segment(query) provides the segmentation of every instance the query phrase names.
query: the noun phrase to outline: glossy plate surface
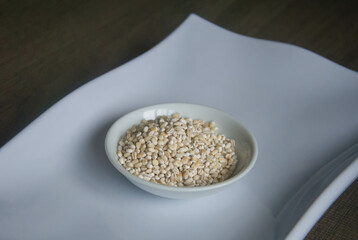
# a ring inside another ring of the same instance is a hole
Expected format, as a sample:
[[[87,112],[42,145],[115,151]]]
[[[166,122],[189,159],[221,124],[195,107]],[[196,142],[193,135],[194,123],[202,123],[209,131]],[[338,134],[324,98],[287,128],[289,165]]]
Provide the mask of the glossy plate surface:
[[[309,178],[347,148],[357,142],[358,130],[358,74],[304,49],[281,43],[255,39],[229,32],[193,15],[161,43],[148,52],[124,65],[90,82],[67,96],[48,110],[8,143],[0,149],[0,239],[225,239],[272,239],[284,237],[289,231],[291,239],[302,239],[314,223],[306,220],[318,218],[341,192],[358,176],[357,161],[353,157],[337,175],[328,194],[320,188],[308,188],[321,197],[321,208],[310,208],[298,224],[287,224],[276,220],[284,206]],[[103,145],[106,133],[112,123],[125,114],[139,108],[166,102],[183,102],[207,105],[224,111],[238,119],[253,132],[260,148],[260,152],[254,168],[243,178],[222,192],[208,197],[191,200],[171,200],[154,196],[137,188],[116,171],[107,159]],[[296,211],[303,214],[308,208],[299,204]],[[322,174],[317,181],[327,178]]]

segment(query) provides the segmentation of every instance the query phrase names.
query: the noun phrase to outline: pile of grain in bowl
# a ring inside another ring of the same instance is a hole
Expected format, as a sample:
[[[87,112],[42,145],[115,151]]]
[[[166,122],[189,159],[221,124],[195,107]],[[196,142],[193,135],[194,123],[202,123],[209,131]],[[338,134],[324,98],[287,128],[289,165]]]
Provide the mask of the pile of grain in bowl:
[[[214,122],[205,122],[202,120],[195,120],[188,118],[182,118],[178,112],[170,116],[160,116],[153,120],[142,120],[139,125],[135,125],[126,132],[126,135],[121,138],[118,145],[118,159],[121,165],[131,173],[144,180],[165,185],[182,187],[185,186],[202,186],[214,184],[228,179],[232,174],[236,166],[237,158],[234,148],[235,146],[235,141],[217,133],[217,129]]]

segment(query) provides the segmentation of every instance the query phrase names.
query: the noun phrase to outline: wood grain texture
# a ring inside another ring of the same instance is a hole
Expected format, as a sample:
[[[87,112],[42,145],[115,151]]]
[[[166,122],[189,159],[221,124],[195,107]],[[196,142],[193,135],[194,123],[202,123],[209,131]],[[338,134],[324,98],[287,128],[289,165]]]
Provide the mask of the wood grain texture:
[[[245,35],[290,43],[306,48],[353,70],[358,70],[358,1],[320,1],[298,0],[276,1],[253,0],[249,1],[239,0],[227,0],[223,1],[207,0],[186,1],[182,0],[170,0],[151,1],[141,0],[125,1],[103,0],[52,1],[39,0],[35,1],[0,1],[0,146],[4,144],[33,120],[57,101],[78,87],[89,81],[143,53],[158,43],[170,33],[191,13],[195,13],[225,28]],[[351,187],[332,207],[312,231],[306,239],[358,239],[357,206],[357,180]]]

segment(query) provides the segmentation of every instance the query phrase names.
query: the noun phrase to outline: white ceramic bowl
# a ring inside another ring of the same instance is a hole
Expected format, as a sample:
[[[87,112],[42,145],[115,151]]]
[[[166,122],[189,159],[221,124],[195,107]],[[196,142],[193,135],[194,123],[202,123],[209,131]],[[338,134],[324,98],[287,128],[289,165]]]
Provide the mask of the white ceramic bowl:
[[[135,185],[146,191],[159,196],[178,199],[186,199],[200,197],[212,194],[218,192],[238,180],[250,171],[256,161],[258,150],[256,140],[249,130],[245,127],[233,117],[226,113],[212,108],[200,105],[179,103],[170,103],[166,104],[154,105],[136,110],[125,115],[119,119],[110,127],[105,140],[105,147],[107,155],[109,159],[116,169]],[[139,123],[143,119],[154,119],[158,116],[165,115],[169,115],[178,112],[183,116],[195,119],[202,119],[206,121],[215,121],[218,131],[228,137],[236,141],[235,151],[238,157],[238,163],[233,175],[228,179],[222,182],[207,186],[197,187],[174,187],[148,182],[128,172],[119,162],[116,154],[118,141],[124,135],[126,131],[134,125]]]

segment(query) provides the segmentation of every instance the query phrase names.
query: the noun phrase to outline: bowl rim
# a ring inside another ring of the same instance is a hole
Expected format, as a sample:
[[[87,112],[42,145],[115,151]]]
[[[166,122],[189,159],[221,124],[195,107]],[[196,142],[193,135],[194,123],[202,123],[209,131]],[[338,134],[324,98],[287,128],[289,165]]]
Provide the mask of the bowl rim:
[[[108,158],[114,167],[123,175],[131,181],[133,181],[151,188],[168,191],[175,192],[199,192],[217,189],[228,185],[238,180],[248,173],[252,169],[256,162],[258,153],[258,147],[257,142],[254,136],[248,128],[235,118],[231,115],[221,110],[215,108],[200,104],[185,103],[177,102],[169,103],[164,103],[152,105],[136,109],[132,111],[127,113],[119,118],[113,122],[111,126],[107,132],[105,139],[105,148],[106,154]],[[252,144],[252,148],[253,152],[248,166],[241,172],[235,176],[221,182],[210,185],[204,186],[187,186],[181,187],[171,186],[155,183],[150,182],[140,178],[134,175],[129,172],[119,163],[118,159],[113,159],[111,151],[110,153],[109,147],[111,144],[109,136],[114,130],[116,125],[120,124],[127,117],[134,114],[157,108],[167,108],[174,107],[179,105],[188,107],[192,106],[201,108],[205,108],[209,110],[218,112],[241,127],[248,137]]]

